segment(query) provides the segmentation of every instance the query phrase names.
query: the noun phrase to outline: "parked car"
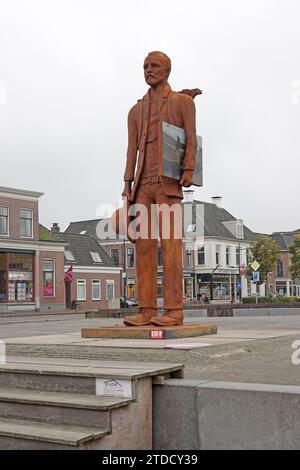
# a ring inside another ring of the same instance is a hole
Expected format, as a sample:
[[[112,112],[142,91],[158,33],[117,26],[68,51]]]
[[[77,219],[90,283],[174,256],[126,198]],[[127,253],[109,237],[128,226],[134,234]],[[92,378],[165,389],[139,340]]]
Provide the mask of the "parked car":
[[[125,304],[125,300],[122,296],[120,299],[120,307],[123,308],[132,308],[137,306],[138,305],[137,302],[133,299],[126,299],[126,303]]]

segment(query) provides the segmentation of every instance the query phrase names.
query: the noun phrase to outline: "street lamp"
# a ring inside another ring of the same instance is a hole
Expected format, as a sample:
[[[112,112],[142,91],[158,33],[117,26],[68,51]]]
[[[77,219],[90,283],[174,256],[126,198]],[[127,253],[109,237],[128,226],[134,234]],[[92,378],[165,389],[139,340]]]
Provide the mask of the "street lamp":
[[[127,295],[126,291],[127,285],[127,281],[126,262],[126,249],[125,245],[126,243],[126,239],[124,236],[123,245],[123,271],[122,276],[123,274],[123,291],[124,303],[124,307],[126,307]]]

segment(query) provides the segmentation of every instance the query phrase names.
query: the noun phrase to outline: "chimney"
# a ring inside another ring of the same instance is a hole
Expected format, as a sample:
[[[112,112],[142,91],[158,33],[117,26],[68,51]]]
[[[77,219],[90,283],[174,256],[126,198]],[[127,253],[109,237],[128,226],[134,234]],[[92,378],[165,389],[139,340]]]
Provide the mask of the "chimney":
[[[211,198],[213,204],[215,204],[218,208],[222,208],[222,197],[220,196],[215,196]]]
[[[194,195],[195,191],[193,190],[184,190],[184,198],[183,202],[185,203],[188,202],[190,203],[194,201]]]
[[[53,223],[51,229],[51,233],[58,234],[56,233],[60,233],[60,228],[58,224],[59,223]]]

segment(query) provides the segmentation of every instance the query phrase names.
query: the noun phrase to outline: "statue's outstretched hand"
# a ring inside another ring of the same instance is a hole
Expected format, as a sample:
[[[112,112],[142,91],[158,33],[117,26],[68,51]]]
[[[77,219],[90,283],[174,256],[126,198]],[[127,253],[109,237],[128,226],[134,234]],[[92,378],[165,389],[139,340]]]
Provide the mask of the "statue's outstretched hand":
[[[131,194],[131,181],[126,181],[124,187],[122,194],[122,196],[128,199],[129,200],[130,200]]]
[[[182,176],[181,181],[180,179],[180,184],[185,187],[190,187],[193,183],[193,170],[184,170]]]

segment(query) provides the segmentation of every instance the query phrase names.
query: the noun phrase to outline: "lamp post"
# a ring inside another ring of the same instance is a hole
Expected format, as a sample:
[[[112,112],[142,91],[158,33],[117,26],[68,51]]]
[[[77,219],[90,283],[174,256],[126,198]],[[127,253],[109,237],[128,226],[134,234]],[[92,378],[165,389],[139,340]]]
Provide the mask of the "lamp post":
[[[127,281],[126,262],[126,245],[125,247],[126,242],[126,238],[124,236],[123,245],[123,274],[122,272],[123,278],[123,291],[124,303],[124,307],[126,307],[127,295],[126,291],[127,289]]]
[[[213,298],[213,274],[221,265],[219,264],[211,271],[210,276],[210,299],[212,302]]]

